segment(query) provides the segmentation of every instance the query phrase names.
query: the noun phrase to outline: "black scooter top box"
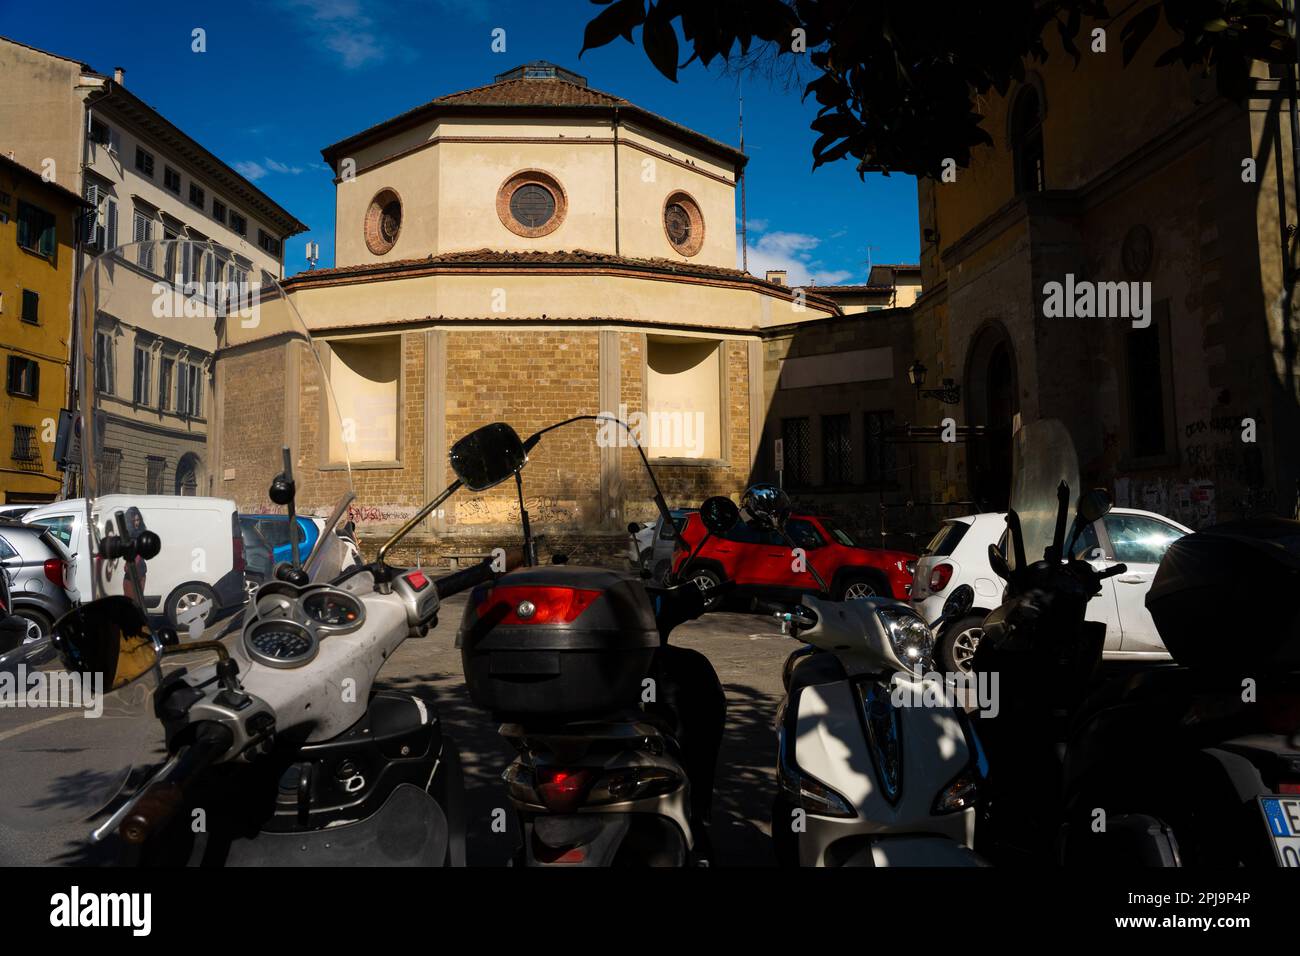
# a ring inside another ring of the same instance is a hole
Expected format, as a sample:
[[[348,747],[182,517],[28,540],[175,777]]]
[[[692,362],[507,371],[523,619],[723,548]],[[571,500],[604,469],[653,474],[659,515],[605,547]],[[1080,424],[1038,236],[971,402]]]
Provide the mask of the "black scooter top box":
[[[472,591],[457,638],[470,699],[502,718],[539,718],[563,720],[637,707],[659,640],[653,606],[639,578],[604,569],[566,565],[520,568]]]
[[[1184,666],[1246,672],[1257,668],[1300,670],[1300,605],[1294,598],[1300,591],[1300,522],[1270,517],[1224,523],[1180,538],[1165,552],[1145,601],[1164,644],[1176,662]]]

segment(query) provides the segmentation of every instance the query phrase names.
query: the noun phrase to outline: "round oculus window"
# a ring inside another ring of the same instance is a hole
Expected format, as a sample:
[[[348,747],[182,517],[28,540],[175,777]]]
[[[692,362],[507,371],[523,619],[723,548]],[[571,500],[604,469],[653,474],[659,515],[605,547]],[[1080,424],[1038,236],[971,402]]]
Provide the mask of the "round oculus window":
[[[665,226],[670,240],[674,246],[682,246],[688,244],[691,232],[689,215],[681,203],[671,203],[665,211]]]
[[[384,255],[393,248],[400,233],[402,218],[402,207],[400,199],[392,189],[386,189],[379,192],[372,200],[365,219],[364,229],[366,244],[371,253],[377,255]]]
[[[542,185],[535,183],[526,183],[514,191],[510,200],[510,212],[515,221],[526,228],[537,228],[547,223],[555,213],[555,197]]]
[[[555,231],[563,222],[567,209],[567,197],[559,182],[551,175],[539,170],[523,170],[511,176],[501,187],[497,196],[497,211],[502,224],[514,234],[527,238],[542,237]]]
[[[692,256],[698,253],[702,247],[704,236],[704,227],[703,218],[698,205],[693,198],[683,192],[678,192],[669,196],[664,206],[663,221],[666,236],[673,249],[681,255]]]

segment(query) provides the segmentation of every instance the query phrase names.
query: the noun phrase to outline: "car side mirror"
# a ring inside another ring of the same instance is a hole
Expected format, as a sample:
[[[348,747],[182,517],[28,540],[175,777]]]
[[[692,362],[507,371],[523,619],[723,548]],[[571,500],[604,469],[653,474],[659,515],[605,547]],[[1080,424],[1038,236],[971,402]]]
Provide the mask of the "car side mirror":
[[[103,674],[103,691],[116,690],[143,677],[158,664],[162,652],[143,613],[134,601],[124,596],[109,596],[81,605],[61,617],[53,626],[52,642],[68,670],[83,674]]]

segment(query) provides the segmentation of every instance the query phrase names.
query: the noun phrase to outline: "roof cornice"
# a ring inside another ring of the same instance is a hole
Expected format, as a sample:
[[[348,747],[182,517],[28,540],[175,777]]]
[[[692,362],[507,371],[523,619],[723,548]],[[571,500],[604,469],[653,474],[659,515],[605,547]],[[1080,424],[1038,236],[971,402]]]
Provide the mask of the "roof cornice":
[[[320,154],[337,174],[339,160],[350,152],[378,142],[440,116],[482,116],[503,117],[534,116],[589,118],[629,119],[646,127],[669,135],[703,152],[725,160],[730,163],[737,174],[748,163],[748,157],[737,149],[630,103],[589,104],[512,104],[450,103],[434,100],[364,130],[323,148]]]
[[[176,156],[207,175],[232,198],[237,198],[241,205],[287,237],[307,231],[308,227],[247,179],[168,120],[152,107],[115,80],[107,79],[100,90],[90,93],[87,101],[96,105],[103,104],[132,125],[165,143],[174,150]]]

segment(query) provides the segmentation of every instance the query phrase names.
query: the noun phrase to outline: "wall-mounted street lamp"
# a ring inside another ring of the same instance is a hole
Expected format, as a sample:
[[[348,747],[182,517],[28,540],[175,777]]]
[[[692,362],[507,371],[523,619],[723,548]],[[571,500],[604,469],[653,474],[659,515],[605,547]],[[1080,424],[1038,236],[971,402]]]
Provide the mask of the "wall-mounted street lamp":
[[[940,387],[928,389],[924,387],[928,370],[917,358],[908,369],[908,380],[914,386],[918,397],[925,397],[934,398],[945,404],[954,405],[961,403],[961,390],[960,385],[950,378],[943,379]]]

